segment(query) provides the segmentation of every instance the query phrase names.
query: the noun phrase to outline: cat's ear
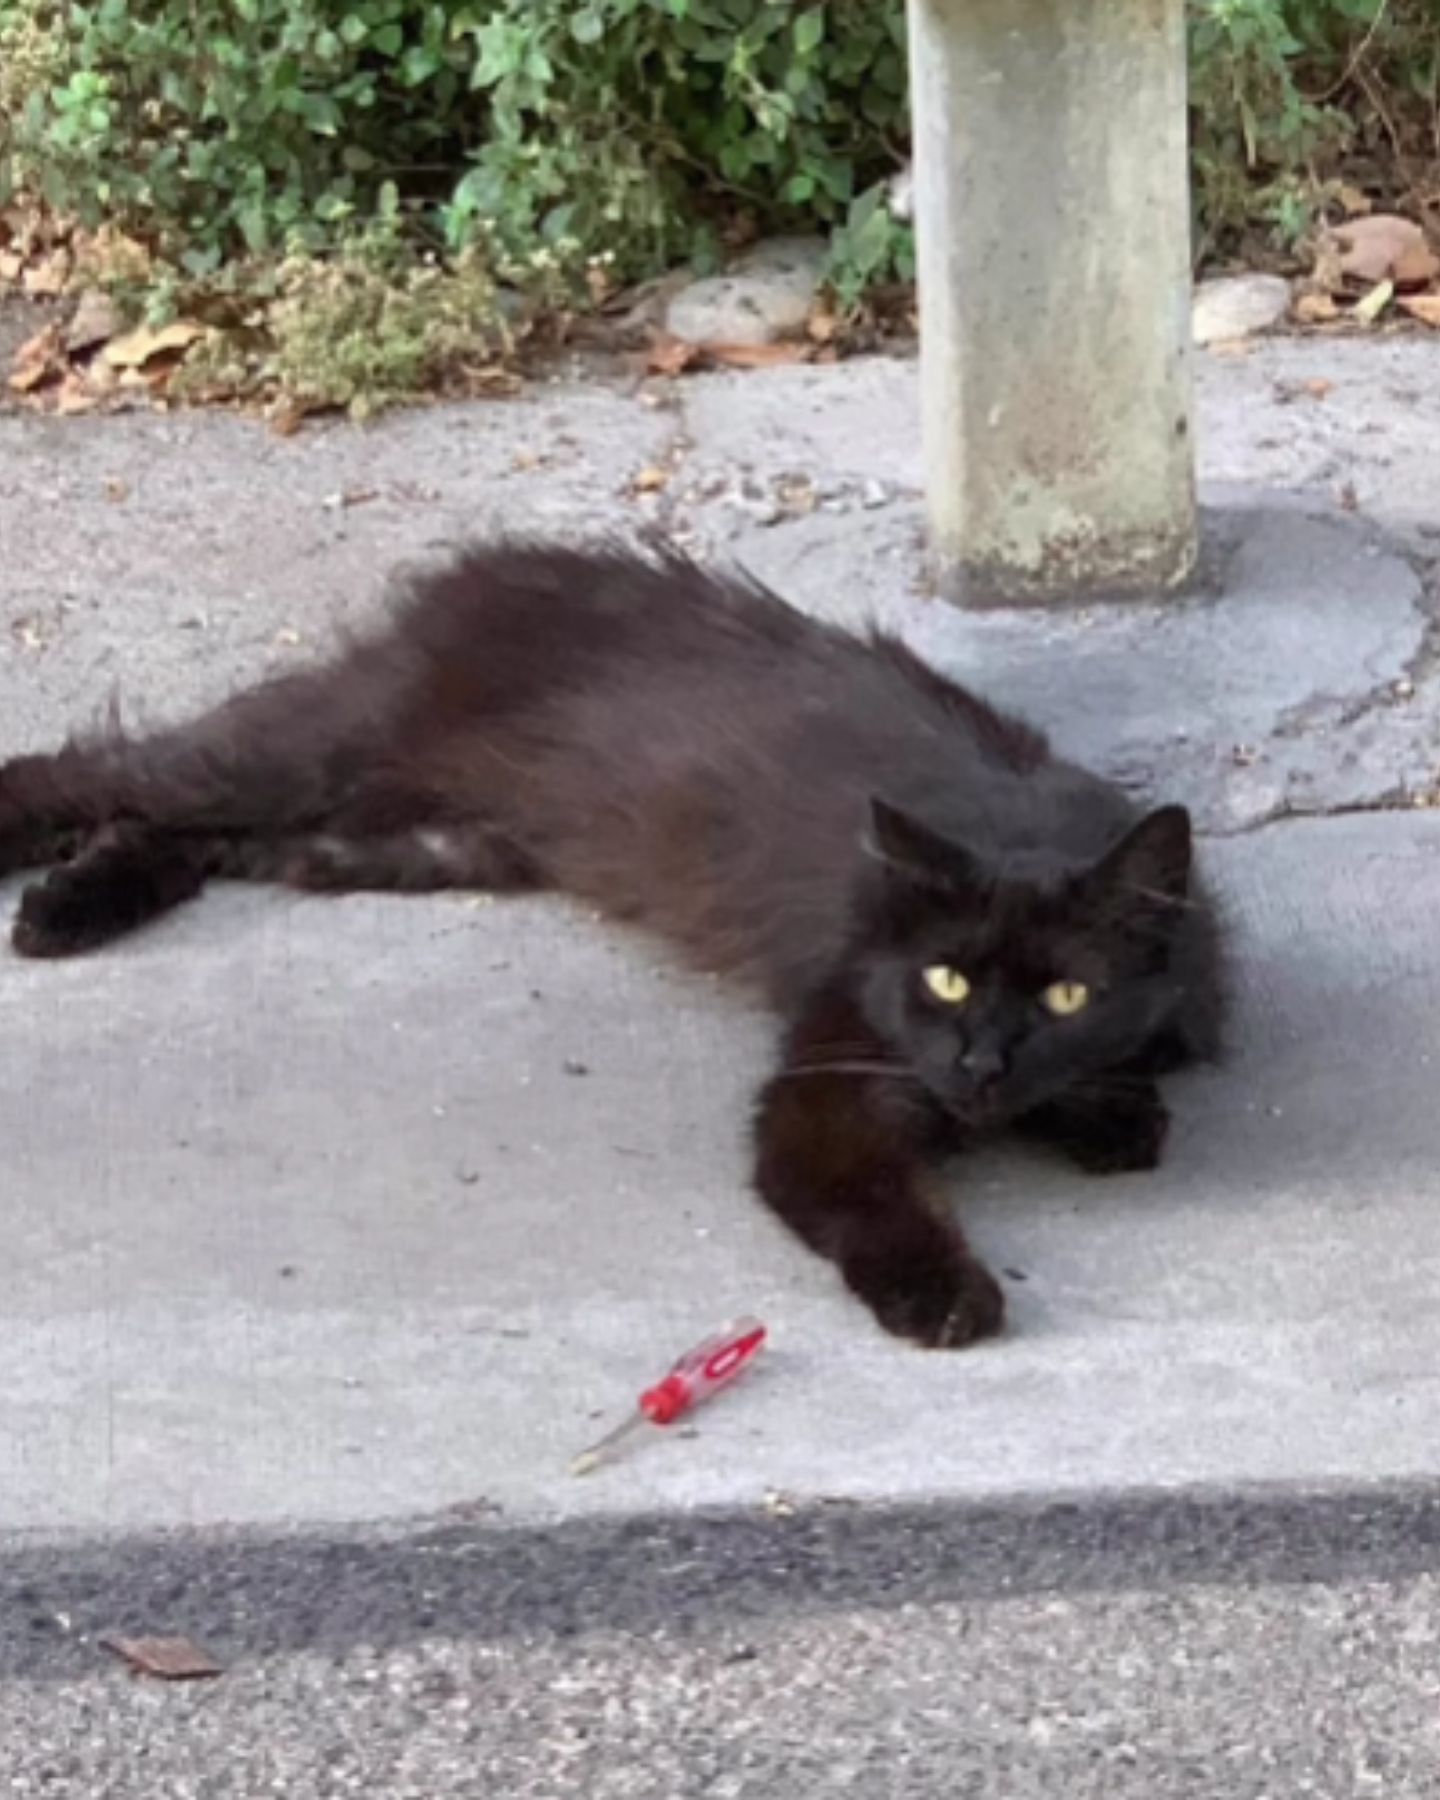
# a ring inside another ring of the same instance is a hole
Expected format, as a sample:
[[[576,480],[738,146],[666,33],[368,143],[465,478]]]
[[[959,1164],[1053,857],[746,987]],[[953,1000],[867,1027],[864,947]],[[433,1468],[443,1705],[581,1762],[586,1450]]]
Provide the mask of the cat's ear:
[[[906,812],[877,797],[870,800],[871,830],[867,847],[891,869],[927,886],[967,890],[981,884],[982,874],[978,862],[967,849],[938,834]]]
[[[1088,876],[1086,886],[1112,900],[1128,906],[1151,904],[1167,909],[1185,904],[1192,866],[1192,829],[1190,815],[1182,805],[1166,805],[1146,815],[1105,854]]]

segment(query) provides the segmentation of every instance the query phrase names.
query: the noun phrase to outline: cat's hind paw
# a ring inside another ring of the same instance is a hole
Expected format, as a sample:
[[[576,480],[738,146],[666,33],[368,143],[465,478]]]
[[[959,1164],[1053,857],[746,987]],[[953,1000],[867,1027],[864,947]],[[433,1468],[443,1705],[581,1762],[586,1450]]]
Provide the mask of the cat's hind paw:
[[[84,954],[134,930],[200,891],[205,881],[204,861],[182,849],[152,842],[142,834],[100,833],[73,863],[61,864],[23,891],[10,937],[16,953],[29,958],[52,959]]]
[[[94,894],[69,882],[67,868],[62,867],[24,889],[12,926],[11,941],[16,953],[27,958],[54,959],[81,954],[100,946],[126,927],[116,922],[108,909],[96,907]]]

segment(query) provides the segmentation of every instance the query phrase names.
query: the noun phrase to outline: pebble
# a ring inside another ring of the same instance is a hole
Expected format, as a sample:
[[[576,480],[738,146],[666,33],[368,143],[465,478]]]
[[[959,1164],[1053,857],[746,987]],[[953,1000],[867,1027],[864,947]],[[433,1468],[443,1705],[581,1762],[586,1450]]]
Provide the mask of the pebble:
[[[1192,330],[1195,343],[1205,345],[1244,338],[1277,325],[1285,316],[1290,306],[1290,286],[1283,278],[1260,273],[1218,278],[1201,283],[1195,293],[1192,312]]]
[[[693,343],[718,343],[753,346],[767,344],[802,333],[816,297],[827,252],[823,239],[788,237],[763,241],[721,275],[693,281],[670,300],[666,313],[666,329],[672,336]]]

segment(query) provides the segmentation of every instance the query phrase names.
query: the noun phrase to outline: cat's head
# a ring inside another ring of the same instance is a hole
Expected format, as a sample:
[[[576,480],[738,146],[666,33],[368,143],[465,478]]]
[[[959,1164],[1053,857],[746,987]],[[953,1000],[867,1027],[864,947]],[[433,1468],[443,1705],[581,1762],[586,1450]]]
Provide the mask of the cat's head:
[[[1170,947],[1187,905],[1191,866],[1191,826],[1184,807],[1164,806],[1135,823],[1092,864],[1077,866],[1045,851],[990,866],[970,848],[942,837],[914,818],[877,799],[873,804],[871,845],[880,867],[859,957],[859,1000],[869,1023],[948,1111],[961,1121],[987,1126],[1014,1117],[1078,1081],[1114,1067],[1152,1038],[1184,998],[1170,966]]]

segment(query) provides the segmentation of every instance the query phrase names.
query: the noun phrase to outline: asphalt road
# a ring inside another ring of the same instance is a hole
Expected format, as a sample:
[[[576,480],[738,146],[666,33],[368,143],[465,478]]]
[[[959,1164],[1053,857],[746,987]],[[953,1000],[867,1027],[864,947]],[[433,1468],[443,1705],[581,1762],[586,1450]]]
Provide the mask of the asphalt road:
[[[370,1795],[387,1800],[701,1800],[844,1794],[863,1800],[971,1796],[1228,1800],[1434,1795],[1440,1763],[1440,1493],[1412,1491],[967,1509],[840,1509],[523,1530],[444,1520],[386,1536],[188,1537],[8,1552],[0,1562],[0,1791],[88,1800],[245,1800]],[[225,1665],[218,1679],[182,1685],[133,1677],[96,1640],[110,1631],[187,1633]]]

